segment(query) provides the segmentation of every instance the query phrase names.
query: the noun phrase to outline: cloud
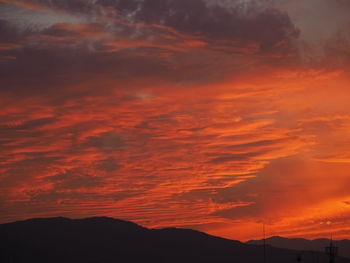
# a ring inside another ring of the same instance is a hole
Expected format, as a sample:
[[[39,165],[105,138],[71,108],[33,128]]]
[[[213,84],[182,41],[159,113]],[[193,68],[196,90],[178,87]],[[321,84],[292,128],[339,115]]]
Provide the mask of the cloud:
[[[347,183],[345,168],[349,159],[348,144],[349,79],[347,73],[348,41],[342,36],[328,39],[326,56],[320,60],[301,61],[298,48],[304,33],[302,23],[297,23],[290,6],[283,8],[270,1],[220,1],[185,0],[53,1],[4,1],[0,3],[0,14],[5,14],[0,21],[0,103],[3,113],[0,119],[0,170],[2,217],[8,220],[45,215],[66,215],[77,217],[92,215],[107,215],[133,220],[151,227],[164,226],[206,226],[208,231],[223,231],[222,225],[232,227],[226,234],[233,238],[235,224],[246,220],[240,239],[248,236],[267,213],[276,233],[289,233],[286,226],[289,221],[299,231],[314,235],[317,229],[301,221],[326,222],[327,216],[341,220],[340,212],[348,199],[344,187]],[[333,168],[337,171],[336,182],[327,177]],[[295,210],[302,212],[300,217],[289,216]]]
[[[203,0],[187,1],[132,1],[120,1],[36,1],[26,2],[26,5],[21,5],[22,1],[10,2],[5,1],[2,10],[10,8],[11,14],[4,17],[12,26],[16,26],[21,30],[29,30],[26,24],[35,23],[45,25],[45,27],[35,27],[30,30],[36,35],[42,31],[48,31],[43,36],[51,36],[53,40],[59,40],[64,30],[70,34],[79,30],[86,36],[90,36],[89,43],[95,48],[100,43],[92,43],[99,40],[105,43],[119,43],[121,47],[136,47],[143,44],[152,47],[181,51],[181,47],[175,48],[174,42],[182,41],[183,48],[203,46],[210,42],[212,48],[223,50],[223,47],[247,51],[252,53],[271,52],[284,56],[289,56],[294,53],[293,42],[298,35],[298,30],[294,27],[287,14],[280,12],[276,9],[261,9],[252,5],[249,13],[242,13],[239,2],[235,8],[228,9],[220,6],[207,5]],[[31,3],[38,6],[39,11],[26,7]],[[18,17],[23,23],[13,23],[13,17]],[[78,15],[76,21],[67,18],[74,15]],[[24,8],[24,11],[13,7],[18,5]],[[81,42],[81,34],[79,39],[74,39]],[[93,30],[92,25],[98,26]],[[48,19],[41,16],[48,15]]]
[[[97,167],[95,168],[106,171],[107,172],[112,172],[120,168],[121,168],[116,159],[111,157],[109,158],[104,160],[98,161]]]
[[[105,152],[109,152],[113,151],[120,150],[121,147],[126,146],[126,145],[122,138],[120,134],[111,132],[109,133],[104,133],[99,135],[101,136],[97,137],[88,137],[86,143],[84,144],[88,147],[94,147],[99,150]]]
[[[126,12],[135,13],[134,19],[142,21],[151,24],[162,24],[176,29],[182,32],[199,35],[218,40],[245,42],[246,43],[253,42],[260,45],[261,50],[270,49],[279,43],[286,41],[287,42],[298,36],[298,31],[296,30],[286,14],[282,14],[277,10],[254,10],[254,5],[249,15],[240,13],[240,6],[238,3],[236,8],[227,9],[219,6],[208,6],[203,0],[187,1],[155,1],[145,0],[138,5],[137,9],[126,9]]]
[[[250,205],[219,211],[214,214],[217,216],[242,221],[255,223],[264,222],[268,224],[270,235],[277,233],[282,233],[285,235],[290,235],[300,230],[306,236],[313,237],[322,236],[321,232],[329,230],[315,227],[316,222],[326,221],[330,218],[335,221],[347,221],[348,219],[341,220],[345,208],[341,201],[349,195],[344,186],[348,184],[346,165],[338,164],[321,164],[299,157],[288,157],[282,159],[276,160],[257,173],[257,176],[249,180],[243,182],[231,188],[222,189],[218,191],[217,196],[214,200],[218,202],[250,202]]]
[[[65,171],[65,173],[52,176],[51,176],[47,179],[54,184],[54,188],[58,190],[62,190],[62,189],[66,190],[75,189],[81,189],[98,188],[102,186],[103,182],[102,178],[100,178],[96,176],[92,176],[88,174],[85,174],[81,171],[72,169],[72,170]]]

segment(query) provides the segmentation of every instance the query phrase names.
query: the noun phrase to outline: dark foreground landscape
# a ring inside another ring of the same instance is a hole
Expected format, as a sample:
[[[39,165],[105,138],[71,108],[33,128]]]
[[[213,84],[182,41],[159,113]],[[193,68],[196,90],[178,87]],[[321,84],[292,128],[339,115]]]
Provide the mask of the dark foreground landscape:
[[[1,262],[52,263],[78,263],[141,262],[163,262],[167,263],[178,262],[184,263],[203,262],[234,262],[251,263],[264,262],[264,250],[262,245],[246,244],[205,234],[194,230],[170,228],[162,229],[148,229],[130,222],[102,217],[75,220],[64,218],[34,219],[0,225]],[[297,255],[301,253],[301,262],[319,263],[328,262],[328,257],[321,252],[301,251],[266,246],[266,258],[268,263],[282,263],[297,262]],[[350,259],[338,257],[336,263],[350,263]]]
[[[323,238],[311,240],[300,238],[287,238],[276,236],[274,236],[266,239],[266,243],[274,247],[281,248],[286,248],[296,250],[318,251],[323,252],[326,246],[329,246],[331,240]],[[350,258],[350,240],[334,240],[333,243],[339,249],[338,254],[343,257]],[[249,244],[261,244],[263,240],[251,240],[246,243]]]

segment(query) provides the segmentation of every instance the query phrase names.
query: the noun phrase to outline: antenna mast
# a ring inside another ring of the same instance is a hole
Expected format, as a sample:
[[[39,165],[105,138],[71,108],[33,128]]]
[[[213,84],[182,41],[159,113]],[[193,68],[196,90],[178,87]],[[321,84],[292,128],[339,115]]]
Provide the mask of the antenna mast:
[[[333,243],[332,237],[331,236],[330,244],[329,246],[325,248],[325,251],[329,258],[329,263],[335,263],[335,259],[338,253],[338,247],[336,247]]]
[[[266,240],[265,225],[265,221],[263,224],[263,261],[264,263],[268,262],[266,260]]]

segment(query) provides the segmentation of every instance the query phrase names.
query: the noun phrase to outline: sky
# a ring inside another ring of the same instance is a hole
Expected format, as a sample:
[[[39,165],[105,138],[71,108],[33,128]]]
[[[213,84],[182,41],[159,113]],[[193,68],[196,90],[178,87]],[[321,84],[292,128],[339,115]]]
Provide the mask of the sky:
[[[30,218],[63,216],[74,218],[106,216],[133,221],[147,227],[179,227],[196,229],[211,234],[243,241],[261,237],[264,223],[267,235],[314,238],[332,236],[336,239],[350,238],[350,16],[350,2],[345,0],[50,0],[0,0],[0,223]]]

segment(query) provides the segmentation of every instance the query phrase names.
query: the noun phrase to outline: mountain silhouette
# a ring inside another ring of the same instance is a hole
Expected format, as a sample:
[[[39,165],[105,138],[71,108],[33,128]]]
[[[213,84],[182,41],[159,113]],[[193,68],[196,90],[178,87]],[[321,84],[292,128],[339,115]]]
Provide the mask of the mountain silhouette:
[[[156,229],[148,229],[131,222],[104,217],[77,219],[59,218],[33,219],[0,225],[0,244],[1,248],[0,261],[6,263],[18,263],[22,262],[31,263],[132,263],[136,262],[175,263],[205,263],[209,262],[222,263],[235,262],[250,263],[263,262],[263,246],[248,244],[209,235],[195,230],[174,228]],[[297,251],[266,246],[268,263],[287,263],[296,261]],[[322,253],[306,254],[302,262],[315,262],[316,257],[320,263],[327,262],[327,257]],[[350,263],[350,259],[338,258],[336,263]]]
[[[326,246],[329,246],[330,242],[330,239],[319,239],[309,240],[301,238],[287,238],[276,236],[274,236],[266,239],[266,243],[274,247],[280,248],[284,248],[296,250],[300,250],[319,251],[323,252]],[[338,252],[339,256],[342,256],[350,259],[350,240],[333,240],[333,244],[339,248]],[[251,240],[245,243],[249,244],[262,244],[263,240]]]

